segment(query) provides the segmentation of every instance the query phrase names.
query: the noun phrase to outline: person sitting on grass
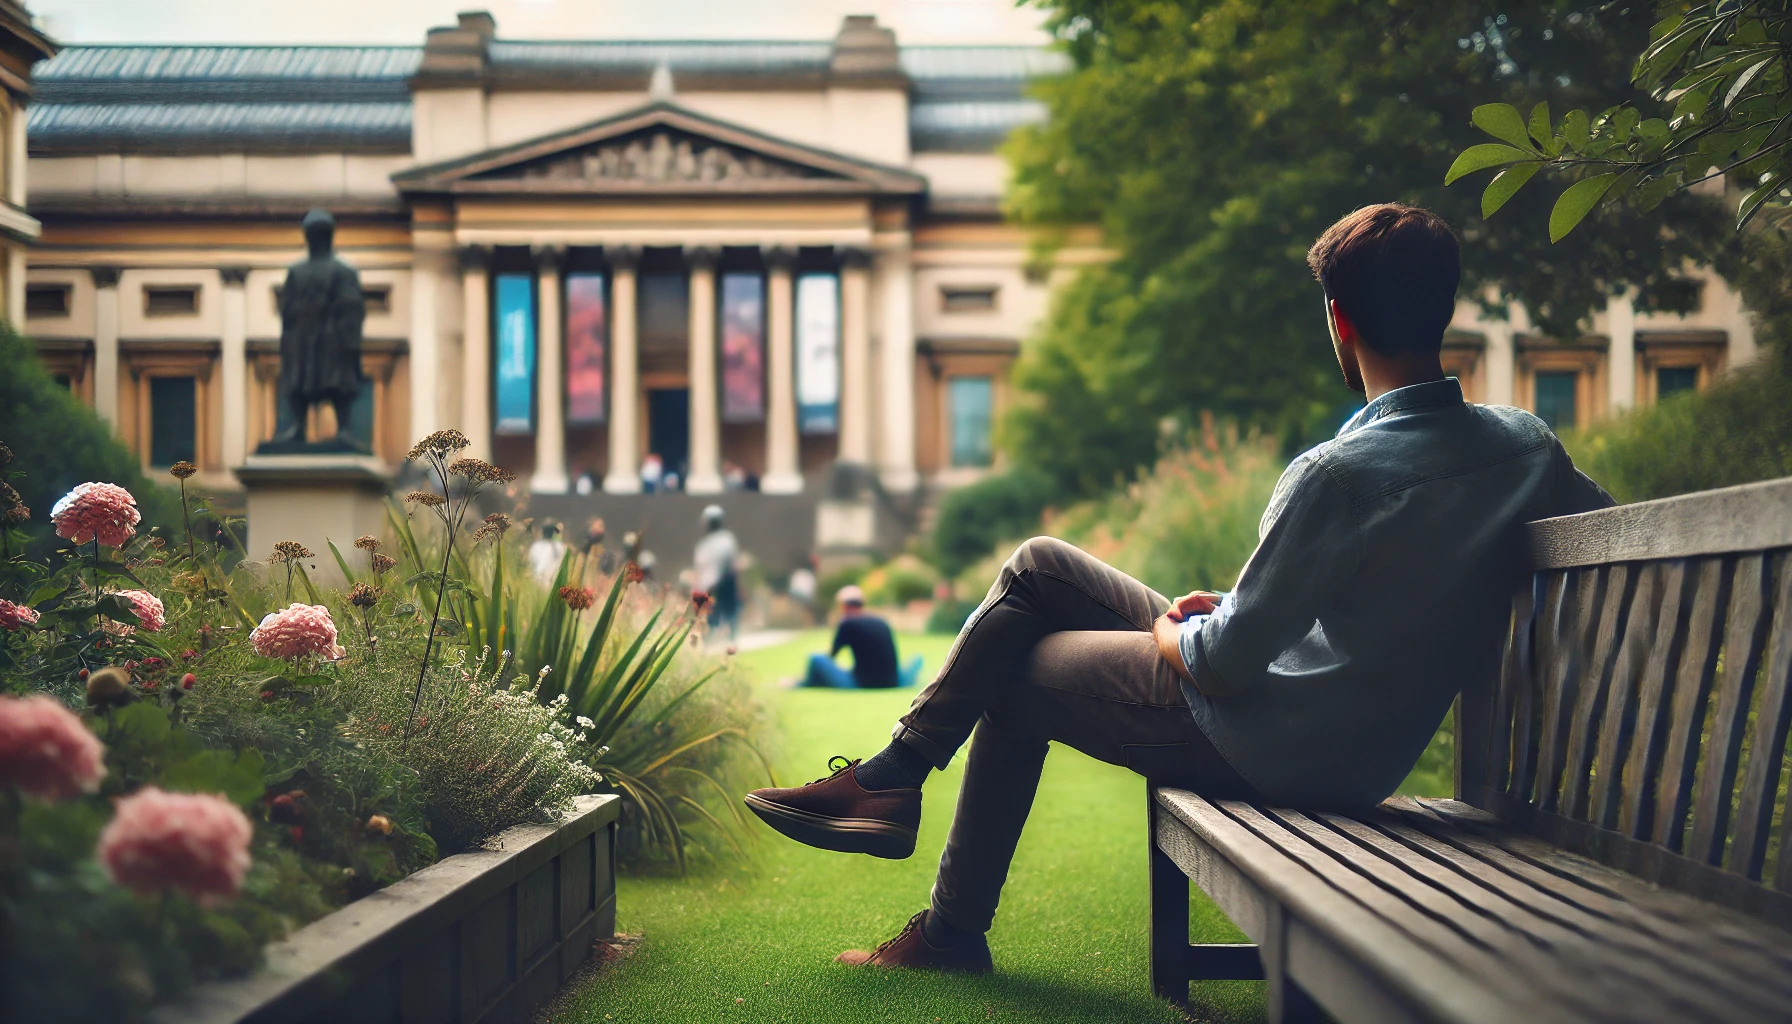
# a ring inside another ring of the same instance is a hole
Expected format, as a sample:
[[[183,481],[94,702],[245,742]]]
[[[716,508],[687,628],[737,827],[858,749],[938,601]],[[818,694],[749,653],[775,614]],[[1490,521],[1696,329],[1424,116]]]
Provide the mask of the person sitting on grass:
[[[916,656],[899,669],[896,645],[891,628],[883,619],[865,612],[865,596],[860,586],[848,585],[839,591],[836,598],[841,614],[828,655],[817,653],[810,655],[806,676],[796,684],[803,687],[856,688],[862,689],[904,687],[915,683],[922,666],[922,657]],[[849,670],[841,667],[834,659],[842,648],[851,648],[854,666]]]
[[[1440,217],[1421,209],[1389,204],[1360,208],[1324,231],[1307,256],[1324,294],[1325,323],[1346,385],[1368,401],[1331,439],[1296,458],[1282,475],[1261,521],[1259,544],[1230,593],[1193,592],[1172,600],[1064,542],[1039,537],[1019,545],[957,637],[939,676],[916,697],[885,749],[804,787],[753,791],[746,804],[778,832],[814,847],[901,859],[915,850],[924,780],[971,740],[962,787],[927,909],[874,951],[841,953],[843,963],[982,972],[993,966],[986,937],[1052,740],[1162,783],[1208,796],[1314,809],[1361,809],[1390,796],[1417,761],[1461,686],[1495,676],[1509,599],[1528,576],[1524,523],[1608,506],[1611,498],[1577,469],[1543,421],[1516,408],[1470,404],[1439,363],[1442,337],[1453,316],[1460,269],[1457,238]],[[1186,366],[1222,375],[1193,350]]]

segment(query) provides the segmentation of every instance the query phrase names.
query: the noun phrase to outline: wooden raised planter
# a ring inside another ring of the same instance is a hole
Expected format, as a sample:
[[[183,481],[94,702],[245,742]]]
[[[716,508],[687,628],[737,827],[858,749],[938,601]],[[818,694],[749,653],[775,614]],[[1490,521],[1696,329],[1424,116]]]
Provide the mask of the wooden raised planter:
[[[596,939],[613,936],[615,916],[614,848],[620,797],[606,795],[579,797],[574,811],[557,825],[525,825],[506,830],[490,848],[448,857],[301,929],[267,949],[265,966],[246,978],[201,985],[181,1001],[158,1008],[152,1018],[159,1024],[389,1024],[494,1024],[526,1020],[587,958]]]

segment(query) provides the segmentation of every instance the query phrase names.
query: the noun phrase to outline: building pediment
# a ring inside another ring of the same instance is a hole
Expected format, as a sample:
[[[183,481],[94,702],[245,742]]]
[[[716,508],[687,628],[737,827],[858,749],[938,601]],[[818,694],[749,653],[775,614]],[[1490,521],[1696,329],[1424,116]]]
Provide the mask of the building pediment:
[[[394,183],[402,192],[474,195],[584,194],[602,195],[807,194],[907,195],[925,192],[925,180],[914,172],[796,143],[695,113],[669,102],[658,102],[621,115],[529,141],[394,174]]]

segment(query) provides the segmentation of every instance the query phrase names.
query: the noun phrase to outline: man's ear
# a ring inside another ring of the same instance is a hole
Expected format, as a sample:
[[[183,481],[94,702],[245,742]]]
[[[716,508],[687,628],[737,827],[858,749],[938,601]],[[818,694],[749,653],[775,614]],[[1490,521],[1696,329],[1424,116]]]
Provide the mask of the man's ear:
[[[1329,299],[1328,304],[1328,310],[1338,337],[1344,343],[1354,345],[1359,342],[1360,336],[1355,327],[1336,299]]]

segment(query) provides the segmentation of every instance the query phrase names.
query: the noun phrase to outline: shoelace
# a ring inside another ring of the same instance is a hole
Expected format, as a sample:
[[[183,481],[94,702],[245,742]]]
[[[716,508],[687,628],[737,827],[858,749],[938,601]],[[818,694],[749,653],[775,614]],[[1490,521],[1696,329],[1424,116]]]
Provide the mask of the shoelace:
[[[860,763],[860,759],[849,759],[841,755],[833,755],[829,760],[827,764],[830,774],[819,779],[813,780],[809,785],[825,781],[834,777]],[[836,762],[841,763],[836,768]]]
[[[888,949],[899,943],[921,926],[922,921],[927,911],[923,910],[912,916],[898,935],[876,947],[872,954],[872,960]]]

